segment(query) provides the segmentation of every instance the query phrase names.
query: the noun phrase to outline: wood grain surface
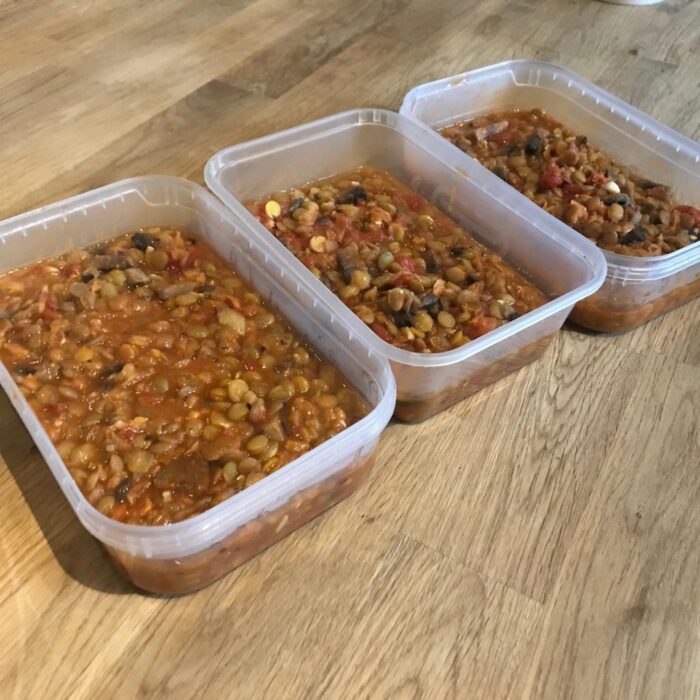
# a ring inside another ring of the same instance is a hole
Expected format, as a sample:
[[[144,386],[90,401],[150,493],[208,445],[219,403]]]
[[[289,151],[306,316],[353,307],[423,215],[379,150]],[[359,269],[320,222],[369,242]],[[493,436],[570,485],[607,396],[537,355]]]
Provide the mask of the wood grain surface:
[[[170,599],[139,595],[120,577],[101,548],[80,526],[11,406],[0,393],[0,686],[3,698],[669,698],[700,698],[700,300],[624,336],[596,336],[565,328],[542,360],[419,426],[391,425],[382,440],[374,473],[360,492],[211,587],[189,597]],[[651,8],[620,7],[588,0],[354,0],[150,0],[0,0],[0,215],[6,216],[128,176],[150,173],[181,175],[201,182],[203,164],[218,148],[358,105],[398,109],[404,92],[420,82],[513,57],[538,58],[562,63],[693,138],[700,139],[700,1],[670,0]]]

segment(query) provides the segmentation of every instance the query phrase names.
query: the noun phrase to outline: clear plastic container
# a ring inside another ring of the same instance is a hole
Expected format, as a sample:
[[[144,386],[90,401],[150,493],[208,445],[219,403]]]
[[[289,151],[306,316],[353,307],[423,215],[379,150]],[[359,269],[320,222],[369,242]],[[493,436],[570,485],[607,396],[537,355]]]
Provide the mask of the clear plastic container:
[[[397,381],[398,398],[395,415],[404,421],[422,420],[491,383],[538,357],[577,301],[598,289],[605,277],[605,262],[599,250],[563,224],[555,231],[550,217],[536,207],[523,206],[522,198],[496,178],[484,178],[482,167],[470,159],[461,160],[461,172],[445,165],[445,156],[454,160],[453,147],[429,129],[393,112],[376,109],[363,109],[346,112],[220,151],[206,164],[205,175],[208,186],[248,223],[261,245],[265,245],[276,258],[314,286],[318,299],[335,313],[375,354],[389,359]],[[490,248],[496,251],[555,299],[536,310],[457,349],[445,353],[423,354],[396,348],[379,338],[246,210],[242,201],[362,166],[367,164],[385,170],[432,202]]]
[[[513,60],[425,84],[412,89],[405,97],[400,112],[437,130],[482,114],[501,110],[541,108],[578,133],[589,136],[596,145],[644,177],[669,185],[679,200],[700,207],[700,145],[655,120],[567,69],[539,61]],[[607,278],[600,291],[577,304],[571,316],[577,323],[597,331],[626,331],[638,326],[700,294],[700,242],[667,255],[639,258],[603,251],[608,267]],[[450,143],[452,151],[449,159],[452,164],[473,160]]]
[[[395,383],[387,362],[367,350],[365,343],[336,316],[333,309],[318,303],[312,290],[283,263],[271,258],[242,220],[199,185],[178,178],[152,176],[127,180],[0,222],[0,274],[40,259],[50,258],[73,248],[82,248],[137,228],[160,225],[183,227],[203,237],[349,379],[374,407],[368,416],[256,484],[207,511],[182,522],[164,526],[127,525],[108,518],[88,504],[6,367],[0,362],[0,383],[23,421],[83,526],[105,546],[119,567],[136,586],[155,593],[180,594],[204,587],[299,527],[356,489],[369,472],[378,438],[391,417],[395,399]]]

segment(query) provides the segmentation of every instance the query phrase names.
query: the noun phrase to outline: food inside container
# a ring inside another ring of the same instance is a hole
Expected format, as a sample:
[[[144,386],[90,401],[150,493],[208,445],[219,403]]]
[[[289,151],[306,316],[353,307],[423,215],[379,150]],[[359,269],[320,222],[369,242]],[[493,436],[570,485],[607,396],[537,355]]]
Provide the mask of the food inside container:
[[[459,380],[441,391],[426,398],[401,397],[397,399],[395,414],[401,421],[418,422],[439,412],[497,382],[540,358],[556,336],[556,331],[552,329],[544,335],[538,337],[533,333],[528,333],[521,344],[507,354],[483,361],[480,365],[468,361],[467,365],[477,365],[476,371],[465,371]],[[399,379],[412,377],[408,371],[399,375]]]
[[[571,314],[572,320],[594,330],[607,331],[628,330],[693,298],[700,293],[700,278],[694,268],[674,267],[674,257],[664,264],[664,256],[678,255],[700,244],[700,209],[677,200],[670,186],[641,175],[595,146],[594,136],[577,133],[538,108],[529,109],[497,111],[443,128],[439,132],[454,145],[478,160],[495,174],[551,214],[569,225],[609,254],[609,281],[600,292],[578,303]],[[641,258],[653,265],[660,260],[655,269],[643,270]],[[671,285],[665,268],[676,273]]]
[[[595,146],[595,134],[578,134],[538,108],[527,110],[508,110],[482,115],[443,129],[439,132],[456,146],[478,160],[506,182],[551,214],[568,224],[604,250],[623,255],[645,257],[668,254],[697,243],[700,236],[700,209],[676,200],[669,185],[654,181],[654,172],[639,174]]]
[[[512,60],[434,81],[413,88],[405,97],[400,112],[445,135],[455,155],[447,159],[453,167],[466,171],[468,162],[482,162],[498,177],[560,219],[550,227],[562,231],[563,222],[603,251],[607,265],[606,281],[598,292],[578,301],[569,318],[593,330],[609,332],[628,331],[700,294],[699,190],[700,178],[700,145],[687,138],[565,68],[540,61]],[[458,148],[476,157],[473,161],[459,153]]]
[[[249,211],[347,305],[379,338],[397,348],[420,353],[443,353],[464,345],[547,303],[548,297],[494,251],[488,249],[428,201],[388,173],[373,167],[363,166],[341,174],[246,202]]]
[[[370,406],[333,366],[323,359],[206,242],[178,229],[154,227],[121,236],[111,241],[29,265],[0,277],[0,355],[89,503],[114,520],[135,525],[164,525],[187,519],[210,508],[258,482],[367,415]],[[283,526],[293,529],[305,520],[298,514]],[[316,500],[326,496],[317,489]]]
[[[262,512],[257,517],[246,522],[210,546],[187,556],[175,556],[164,558],[149,558],[133,554],[123,549],[107,545],[107,549],[119,569],[140,588],[157,593],[180,594],[198,590],[249,560],[269,546],[285,537],[318,515],[355,492],[366,480],[374,463],[374,456],[364,456],[351,462],[342,469],[329,475],[321,481],[299,491],[284,504]]]
[[[345,328],[358,335],[372,356],[388,359],[397,383],[396,418],[409,421],[422,421],[536,359],[544,350],[576,302],[598,289],[606,274],[602,252],[560,222],[554,222],[562,231],[552,232],[552,218],[484,172],[482,166],[462,154],[435,133],[415,121],[386,110],[360,108],[222,150],[210,159],[204,172],[208,186],[248,224],[257,244],[311,286],[320,306],[333,311]]]
[[[612,277],[613,283],[604,285],[599,293],[579,302],[572,312],[570,318],[577,323],[591,329],[604,332],[616,332],[630,330],[666,312],[676,308],[700,295],[700,265],[696,265],[666,276],[651,280],[633,276],[636,270],[629,270],[623,267],[611,270],[612,273],[621,272],[621,277]]]
[[[1,328],[0,382],[81,524],[102,544],[125,575],[140,588],[160,594],[182,594],[203,588],[357,490],[371,469],[378,440],[394,409],[395,383],[387,361],[371,355],[356,334],[345,329],[333,310],[317,304],[314,290],[285,265],[277,263],[255,239],[250,225],[197,184],[179,178],[148,176],[125,180],[0,222]],[[75,424],[75,436],[66,433],[51,411]],[[50,438],[54,437],[67,461],[78,460],[69,469]],[[294,405],[303,411],[301,430],[298,426]],[[47,266],[44,276],[26,275]],[[300,401],[313,399],[320,412]],[[56,355],[53,341],[64,338]],[[40,311],[35,331],[30,320]],[[25,295],[24,283],[36,291]]]

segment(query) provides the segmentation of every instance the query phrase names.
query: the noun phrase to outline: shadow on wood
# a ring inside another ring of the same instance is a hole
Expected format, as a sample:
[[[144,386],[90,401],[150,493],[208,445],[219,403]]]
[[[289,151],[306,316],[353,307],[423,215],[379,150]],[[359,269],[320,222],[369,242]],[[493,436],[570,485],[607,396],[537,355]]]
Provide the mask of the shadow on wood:
[[[3,441],[2,457],[21,492],[56,559],[66,573],[81,584],[105,593],[122,594],[135,592],[133,587],[123,579],[113,566],[109,557],[98,542],[83,527],[76,517],[43,459],[4,393],[0,391],[0,434],[16,436],[12,441]]]

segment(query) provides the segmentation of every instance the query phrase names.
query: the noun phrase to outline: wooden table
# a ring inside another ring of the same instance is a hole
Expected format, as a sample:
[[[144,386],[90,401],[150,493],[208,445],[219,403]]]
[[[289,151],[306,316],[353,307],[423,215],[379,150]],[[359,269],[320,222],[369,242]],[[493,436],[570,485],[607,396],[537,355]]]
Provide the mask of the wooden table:
[[[391,425],[384,436],[371,480],[359,493],[216,584],[181,600],[144,597],[122,580],[97,542],[77,522],[5,396],[0,396],[0,510],[4,532],[0,544],[0,686],[4,698],[503,698],[688,698],[700,696],[700,300],[626,335],[610,338],[565,329],[541,361],[420,426]],[[512,57],[535,57],[565,64],[693,138],[700,137],[700,1],[671,0],[652,8],[617,7],[588,0],[371,1],[195,0],[0,2],[0,214],[8,215],[133,174],[168,173],[200,180],[206,158],[224,146],[354,106],[399,107],[403,93],[419,82]]]

